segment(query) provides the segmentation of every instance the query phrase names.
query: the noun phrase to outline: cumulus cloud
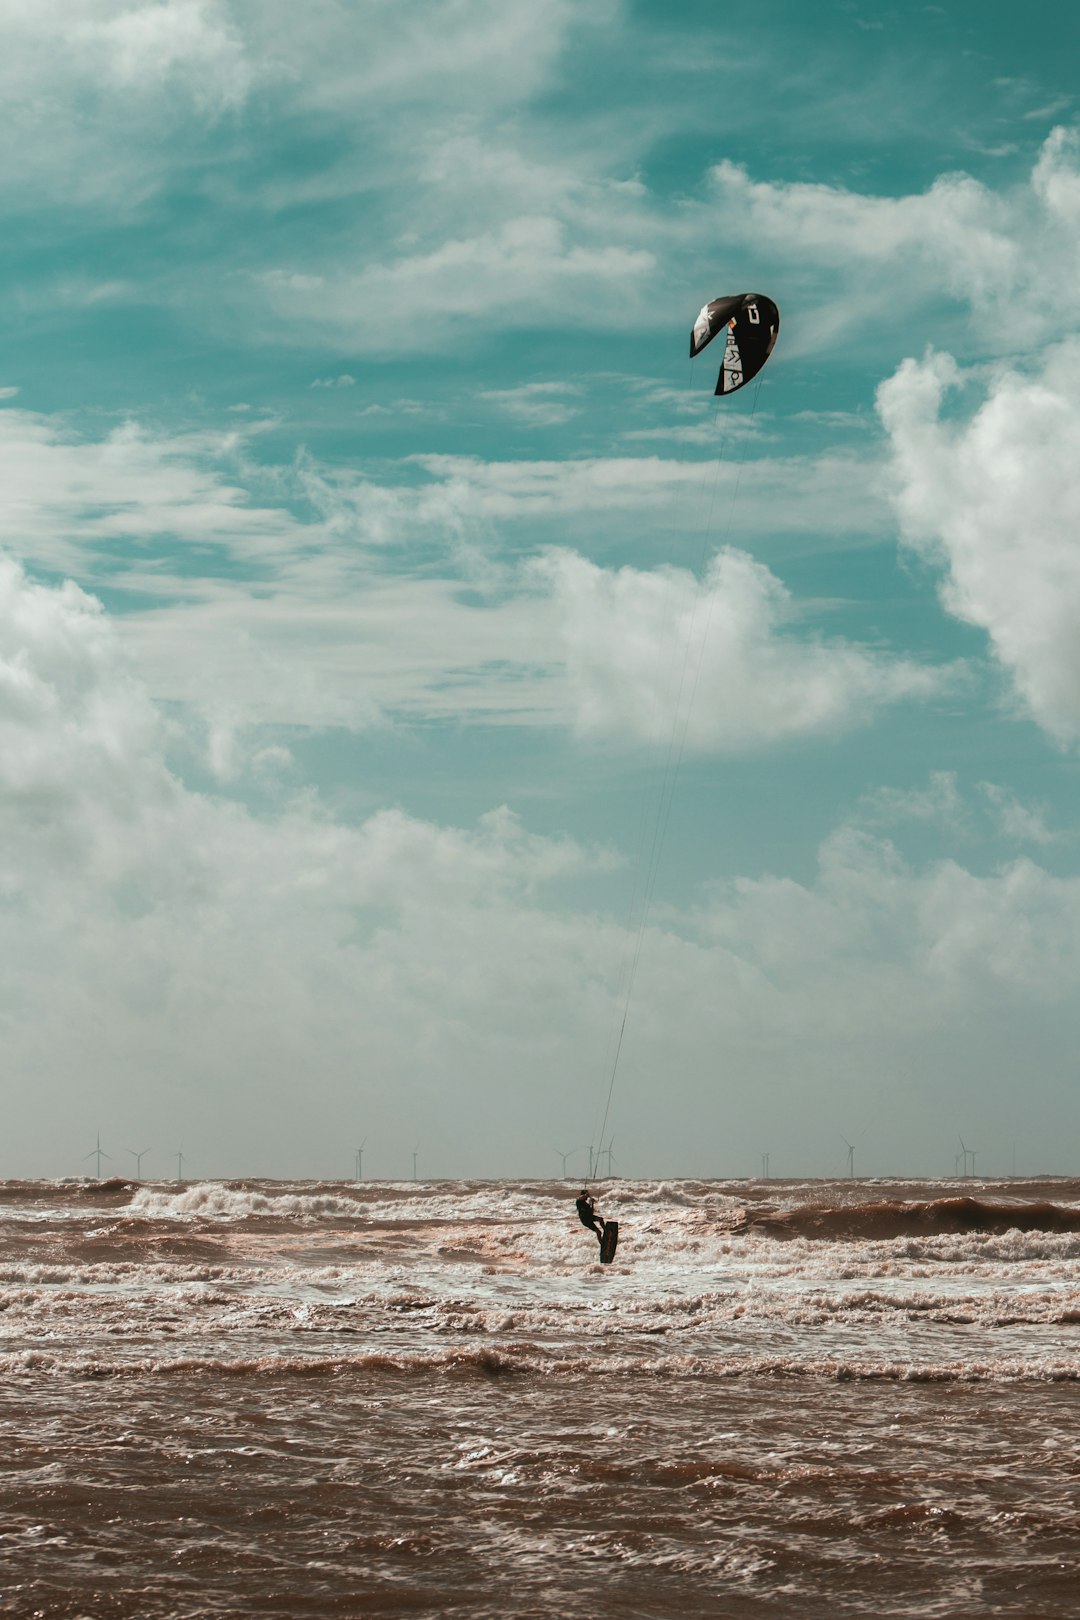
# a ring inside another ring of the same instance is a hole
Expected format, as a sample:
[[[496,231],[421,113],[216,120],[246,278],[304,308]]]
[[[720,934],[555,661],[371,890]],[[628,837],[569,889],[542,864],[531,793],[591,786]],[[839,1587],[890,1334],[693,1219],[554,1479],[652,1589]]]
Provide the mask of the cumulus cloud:
[[[886,704],[925,701],[955,686],[957,673],[813,633],[777,577],[742,551],[723,551],[702,584],[683,570],[604,569],[565,547],[505,570],[497,590],[477,596],[451,578],[406,580],[371,576],[339,599],[296,601],[287,592],[245,591],[227,584],[188,603],[125,615],[121,628],[125,641],[135,649],[156,693],[210,718],[216,770],[231,776],[242,762],[230,753],[244,726],[275,724],[361,729],[401,721],[450,719],[470,725],[569,728],[630,748],[683,733],[691,750],[727,753],[753,751],[803,736],[833,736],[866,723]]]
[[[16,562],[0,557],[0,784],[7,809],[30,806],[47,825],[57,804],[77,805],[85,795],[121,804],[147,750],[161,743],[157,715],[142,687],[129,672],[117,640],[98,603],[68,580],[59,590],[29,583]]]
[[[36,1165],[61,1171],[95,1131],[138,1120],[161,1143],[181,1141],[196,1173],[334,1171],[335,1147],[361,1118],[392,1175],[392,1140],[411,1143],[421,1127],[439,1139],[438,1173],[535,1171],[540,1144],[570,1121],[587,1128],[621,1007],[626,934],[612,915],[567,901],[565,884],[610,880],[613,915],[624,878],[611,855],[562,836],[538,835],[504,805],[462,829],[383,809],[350,822],[331,816],[310,791],[263,815],[186,787],[164,760],[164,727],[100,608],[75,588],[34,586],[10,563],[0,570],[0,901],[0,942],[7,967],[0,995],[8,1072],[34,1080],[10,1093],[7,1140]],[[687,1118],[700,1128],[722,1109],[728,1151],[755,1152],[762,1133],[805,1163],[824,1116],[889,1109],[892,1089],[905,1082],[898,1153],[926,1156],[918,1138],[947,1106],[999,1122],[1008,1117],[1012,1053],[1027,1042],[1043,1063],[1065,1060],[1080,1033],[1074,988],[1080,957],[1080,885],[1021,860],[982,877],[950,861],[912,868],[888,841],[845,827],[824,843],[813,878],[739,878],[646,926],[617,1101],[620,1136],[643,1171],[710,1168],[688,1145]],[[716,1089],[717,1053],[739,1087]]]
[[[764,182],[730,160],[713,167],[704,199],[672,201],[646,187],[635,171],[657,130],[628,119],[590,120],[587,138],[569,142],[541,101],[585,33],[597,40],[621,11],[617,0],[535,7],[515,0],[415,0],[406,7],[345,8],[333,0],[312,0],[301,12],[281,0],[45,0],[7,10],[0,82],[18,161],[0,172],[9,195],[37,203],[43,194],[125,212],[160,193],[178,171],[214,203],[251,220],[364,193],[364,222],[325,238],[275,231],[270,264],[260,230],[231,245],[230,274],[199,279],[214,286],[201,318],[285,342],[330,337],[366,354],[461,345],[479,331],[611,322],[668,325],[673,287],[685,285],[685,265],[713,253],[719,206],[729,248],[795,277],[805,318],[789,325],[784,352],[827,346],[842,328],[892,307],[905,314],[941,295],[974,305],[988,340],[1010,346],[1010,315],[1023,301],[1026,336],[1077,308],[1072,269],[1077,253],[1077,144],[1071,131],[1054,130],[1026,183],[999,194],[964,173],[942,176],[923,193],[887,198],[820,184]],[[253,105],[283,127],[334,129],[333,156],[287,173],[253,161],[243,116]],[[201,298],[175,261],[124,295],[173,301],[188,314]],[[75,279],[67,296],[101,296]]]
[[[836,733],[865,721],[884,703],[929,696],[942,687],[943,673],[842,642],[807,639],[794,633],[795,605],[777,577],[745,553],[728,547],[719,552],[702,584],[687,572],[671,569],[647,573],[630,568],[608,571],[566,551],[551,551],[533,565],[533,574],[551,589],[561,630],[579,730],[665,742],[674,734],[695,749],[750,750],[796,736]]]
[[[453,133],[435,142],[411,179],[426,205],[404,219],[392,257],[371,255],[363,242],[318,271],[319,287],[309,286],[310,265],[281,270],[264,287],[276,317],[297,327],[333,327],[363,350],[454,344],[467,329],[514,328],[543,321],[563,328],[609,320],[612,307],[636,327],[670,323],[670,286],[682,283],[684,261],[712,251],[718,214],[724,219],[728,252],[751,252],[761,275],[779,271],[795,297],[783,353],[820,352],[853,327],[967,310],[991,352],[1009,352],[1055,333],[1063,316],[1080,312],[1073,271],[1080,243],[1080,146],[1076,132],[1060,127],[1048,136],[1027,180],[999,191],[960,171],[941,175],[924,192],[886,197],[819,183],[757,180],[743,165],[725,159],[709,172],[705,200],[681,200],[677,209],[637,181],[615,175],[633,142],[609,153],[568,158],[555,142],[539,140],[526,156],[517,130]],[[437,320],[414,317],[432,286],[439,287]]]
[[[355,1069],[357,1042],[378,1076],[371,1095],[400,1081],[416,1062],[463,1040],[471,1010],[493,998],[486,1014],[511,1045],[513,1024],[499,1006],[500,985],[532,1028],[548,975],[561,997],[570,991],[571,968],[527,940],[536,894],[549,882],[607,866],[608,858],[564,838],[535,836],[506,807],[492,810],[471,831],[440,827],[386,809],[353,826],[334,821],[307,795],[266,819],[186,788],[164,761],[165,728],[98,605],[75,588],[34,586],[8,561],[0,570],[0,816],[4,828],[0,924],[7,970],[0,1007],[20,1063],[46,1090],[66,1088],[73,1072],[97,1099],[116,1084],[131,1108],[148,1087],[159,1118],[174,1084],[189,1085],[205,1118],[204,1075],[235,1084],[238,1115],[250,1109],[262,1087],[293,1086],[296,1064]],[[530,985],[540,997],[529,1014]]]
[[[774,249],[784,246],[830,265],[864,264],[894,265],[898,257],[921,259],[954,294],[986,293],[1010,281],[1020,260],[1019,245],[1011,238],[1009,206],[995,193],[962,173],[940,177],[925,193],[898,197],[878,197],[818,183],[753,181],[745,167],[725,161],[712,169],[711,180],[740,232]]]
[[[884,702],[929,696],[941,677],[881,653],[808,637],[779,581],[741,552],[727,553],[705,594],[717,611],[710,636],[690,627],[700,590],[689,573],[600,571],[569,545],[535,556],[554,523],[567,535],[650,530],[658,521],[705,524],[704,487],[733,491],[736,469],[653,457],[497,463],[466,457],[410,457],[377,479],[328,469],[306,456],[288,468],[259,468],[248,453],[253,428],[165,434],[129,421],[97,440],[61,420],[9,407],[0,413],[0,539],[42,568],[130,598],[117,631],[137,654],[156,697],[184,705],[220,779],[236,778],[259,743],[245,728],[276,724],[363,729],[402,717],[555,727],[583,724],[635,743],[656,733],[674,632],[690,650],[708,698],[693,727],[693,746],[736,748],[857,724]],[[800,528],[813,512],[854,525],[884,518],[868,486],[860,503],[843,458],[760,461],[743,481],[756,487],[739,527]],[[650,649],[619,703],[599,697],[603,688],[620,683],[624,643],[644,636]],[[398,568],[396,552],[419,543],[437,560],[422,571]],[[715,694],[725,682],[730,695],[718,709]]]
[[[841,287],[815,299],[828,309],[798,335],[803,348],[819,347],[843,327],[894,305],[908,315],[945,295],[973,310],[985,341],[997,352],[1015,351],[1057,334],[1063,321],[1080,315],[1080,294],[1074,269],[1080,242],[1080,142],[1076,131],[1059,127],[1048,136],[1027,182],[999,192],[960,172],[940,176],[925,192],[897,197],[876,196],[818,183],[755,181],[744,167],[727,161],[714,167],[710,179],[731,226],[761,254],[776,253],[788,263],[797,254],[805,277],[812,267],[837,272]]]
[[[1080,732],[1080,490],[1074,471],[1080,464],[1080,342],[1069,339],[1025,370],[996,370],[986,380],[967,378],[950,356],[937,354],[905,362],[878,391],[878,408],[891,444],[895,503],[906,541],[942,570],[941,598],[950,614],[987,632],[994,655],[1011,679],[1019,699],[1036,722],[1061,743],[1075,742]],[[983,395],[974,408],[946,409],[963,384],[974,382]]]
[[[842,999],[858,1002],[860,980],[867,1002],[888,1018],[928,1033],[949,1009],[1002,994],[1015,1012],[1031,999],[1030,1009],[1065,998],[1080,957],[1080,879],[1060,879],[1022,858],[988,875],[978,876],[951,859],[912,868],[890,842],[849,826],[840,829],[821,846],[817,879],[807,886],[785,878],[739,879],[721,892],[705,920],[711,937],[727,942],[747,962],[755,964],[774,989],[795,989],[809,1032],[843,1028]],[[848,982],[844,999],[838,993],[837,977]]]
[[[71,5],[64,7],[70,28],[64,34],[58,29],[53,38],[71,42],[91,71],[94,63],[119,86],[155,96],[174,78],[182,78],[194,100],[205,105],[225,107],[242,102],[250,84],[251,74],[240,37],[220,0],[154,0],[148,4],[122,7],[83,4],[83,17],[72,17]],[[46,19],[39,16],[39,29]]]

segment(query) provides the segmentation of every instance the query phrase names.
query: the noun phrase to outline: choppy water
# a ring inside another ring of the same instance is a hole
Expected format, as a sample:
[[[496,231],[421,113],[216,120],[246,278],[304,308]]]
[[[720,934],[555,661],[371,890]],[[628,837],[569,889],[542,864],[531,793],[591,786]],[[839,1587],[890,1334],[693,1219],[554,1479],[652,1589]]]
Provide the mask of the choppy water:
[[[597,1265],[595,1239],[576,1222],[569,1183],[123,1185],[0,1183],[0,1614],[24,1616],[396,1615],[658,1617],[1018,1616],[1043,1620],[1080,1614],[1080,1183],[614,1183],[602,1189],[601,1210],[621,1221],[620,1253],[611,1268]]]

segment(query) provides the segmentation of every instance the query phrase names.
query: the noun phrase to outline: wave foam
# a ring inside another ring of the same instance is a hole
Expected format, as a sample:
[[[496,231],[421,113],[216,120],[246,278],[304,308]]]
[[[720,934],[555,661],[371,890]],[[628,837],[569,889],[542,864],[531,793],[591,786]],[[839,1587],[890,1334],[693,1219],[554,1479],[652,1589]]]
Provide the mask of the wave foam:
[[[366,1211],[357,1201],[330,1194],[272,1194],[212,1182],[195,1184],[175,1193],[142,1187],[132,1198],[127,1210],[129,1216],[151,1220],[200,1218],[216,1220],[241,1220],[253,1218],[312,1219],[341,1217],[363,1219]]]
[[[507,1377],[585,1379],[605,1378],[682,1379],[727,1381],[758,1378],[838,1382],[934,1383],[1080,1383],[1080,1368],[1073,1359],[922,1362],[834,1357],[802,1358],[778,1355],[637,1357],[625,1355],[563,1356],[529,1343],[427,1352],[373,1352],[349,1355],[269,1355],[230,1358],[186,1355],[125,1360],[103,1356],[81,1359],[37,1349],[0,1354],[0,1373],[11,1377],[43,1375],[87,1380],[175,1377],[254,1379],[338,1379],[357,1376],[407,1378],[463,1376],[486,1379]]]

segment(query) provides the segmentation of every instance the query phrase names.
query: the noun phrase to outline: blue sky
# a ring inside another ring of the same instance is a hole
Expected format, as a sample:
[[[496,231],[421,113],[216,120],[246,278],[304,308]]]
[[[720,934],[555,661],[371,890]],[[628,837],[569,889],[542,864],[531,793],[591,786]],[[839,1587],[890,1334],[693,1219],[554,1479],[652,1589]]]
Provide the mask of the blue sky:
[[[5,1066],[13,1091],[5,1173],[69,1173],[98,1132],[124,1169],[126,1144],[188,1154],[193,1174],[345,1174],[363,1136],[373,1175],[436,1174],[549,1173],[560,1149],[596,1141],[638,928],[641,944],[609,1124],[627,1173],[695,1173],[830,1173],[854,1136],[866,1171],[951,1172],[960,1131],[988,1169],[1075,1169],[1080,911],[1075,808],[1080,727],[1080,294],[1080,145],[1072,81],[1080,24],[1066,7],[986,4],[763,6],[466,0],[282,4],[275,0],[47,0],[4,11],[0,79],[13,137],[2,165],[0,692]],[[767,291],[782,307],[782,336],[760,383],[717,406],[713,350],[689,365],[688,329],[705,299],[742,289]],[[645,923],[639,900],[672,740],[681,761]]]

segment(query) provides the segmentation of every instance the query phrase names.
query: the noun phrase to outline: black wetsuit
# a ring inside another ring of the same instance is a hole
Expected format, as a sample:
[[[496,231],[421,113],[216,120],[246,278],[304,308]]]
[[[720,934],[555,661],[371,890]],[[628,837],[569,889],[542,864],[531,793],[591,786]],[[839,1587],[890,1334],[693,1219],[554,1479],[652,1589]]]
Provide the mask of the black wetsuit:
[[[605,1224],[602,1219],[598,1217],[588,1198],[583,1195],[577,1198],[576,1206],[580,1221],[584,1226],[593,1230],[601,1241],[603,1239]]]

